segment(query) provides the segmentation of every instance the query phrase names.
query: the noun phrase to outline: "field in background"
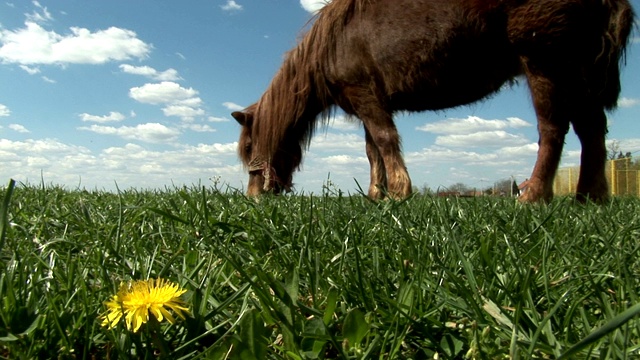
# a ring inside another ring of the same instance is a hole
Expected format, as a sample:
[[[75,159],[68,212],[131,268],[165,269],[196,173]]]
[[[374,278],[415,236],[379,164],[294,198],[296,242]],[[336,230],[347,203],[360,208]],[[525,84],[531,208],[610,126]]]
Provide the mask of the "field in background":
[[[640,355],[640,322],[635,318],[640,302],[640,199],[618,198],[603,206],[576,204],[568,198],[558,198],[548,205],[522,205],[510,198],[435,198],[419,195],[406,201],[373,203],[361,196],[342,196],[329,190],[318,196],[263,197],[258,203],[236,192],[196,186],[155,191],[124,190],[117,194],[64,189],[56,186],[4,186],[0,211],[0,358],[171,358],[257,359],[272,358],[305,359],[324,358],[501,359],[557,358],[577,344],[569,358],[634,358]],[[143,329],[133,334],[122,325],[110,330],[101,327],[99,317],[107,310],[104,304],[117,290],[121,281],[159,277],[175,281],[185,288],[191,316],[172,325],[163,322],[160,334]]]

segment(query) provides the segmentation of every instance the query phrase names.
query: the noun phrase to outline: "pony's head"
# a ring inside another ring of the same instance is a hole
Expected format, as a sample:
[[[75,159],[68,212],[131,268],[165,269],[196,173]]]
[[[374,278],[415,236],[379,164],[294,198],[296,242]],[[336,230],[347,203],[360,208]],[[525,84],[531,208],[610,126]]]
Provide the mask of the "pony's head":
[[[340,24],[346,23],[343,14],[350,12],[351,1],[345,1],[349,9],[337,10],[324,21],[318,19],[298,46],[287,53],[281,67],[272,80],[269,86],[258,101],[242,111],[233,112],[232,115],[241,126],[238,154],[249,173],[248,196],[254,196],[266,192],[280,193],[291,189],[293,172],[298,169],[302,160],[303,150],[308,148],[319,114],[325,123],[328,119],[330,112],[325,110],[334,104],[325,74],[325,63],[336,56],[335,51],[326,49],[332,49],[340,33]],[[331,4],[341,4],[345,2],[341,1]]]
[[[299,166],[302,156],[302,149],[297,140],[284,142],[280,139],[273,138],[273,133],[261,130],[266,124],[258,124],[256,113],[257,105],[253,104],[243,111],[236,111],[231,114],[241,126],[240,137],[238,143],[238,154],[245,168],[249,174],[249,180],[247,190],[247,196],[256,196],[266,192],[271,192],[278,194],[284,191],[291,192],[293,171]]]

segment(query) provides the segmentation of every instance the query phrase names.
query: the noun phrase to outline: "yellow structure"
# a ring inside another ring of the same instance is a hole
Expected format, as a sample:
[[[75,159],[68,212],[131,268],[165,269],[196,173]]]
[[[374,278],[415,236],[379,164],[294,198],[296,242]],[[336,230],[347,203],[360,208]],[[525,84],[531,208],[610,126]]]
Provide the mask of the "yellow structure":
[[[640,196],[640,158],[629,157],[607,161],[606,166],[606,175],[611,195],[629,196]],[[572,194],[576,192],[577,183],[579,175],[579,166],[573,167],[560,168],[558,171],[554,181],[554,193],[558,195],[568,194]]]

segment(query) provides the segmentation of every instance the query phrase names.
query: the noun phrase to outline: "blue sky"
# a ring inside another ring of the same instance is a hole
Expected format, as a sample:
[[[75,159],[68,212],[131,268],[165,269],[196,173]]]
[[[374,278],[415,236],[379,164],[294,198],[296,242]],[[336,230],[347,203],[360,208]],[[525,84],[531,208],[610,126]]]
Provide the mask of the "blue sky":
[[[237,157],[236,146],[239,128],[229,113],[257,101],[281,63],[284,53],[293,47],[317,5],[313,0],[195,0],[182,2],[150,0],[70,1],[12,1],[0,2],[0,182],[5,183],[11,178],[21,182],[54,184],[92,189],[137,188],[162,188],[175,185],[210,184],[212,178],[240,189],[247,180]],[[408,168],[415,186],[445,187],[458,182],[481,188],[511,176],[523,181],[531,173],[537,150],[536,120],[525,85],[523,81],[488,100],[448,111],[398,115],[395,121],[401,134]],[[319,192],[327,179],[344,191],[354,192],[357,180],[365,189],[369,182],[362,127],[338,116],[326,130],[318,132],[294,181],[297,191]],[[609,141],[618,140],[622,151],[640,152],[640,43],[637,29],[629,46],[619,109],[609,114]],[[573,133],[568,134],[562,166],[578,165],[580,145]],[[640,9],[639,0],[633,0],[634,7]]]

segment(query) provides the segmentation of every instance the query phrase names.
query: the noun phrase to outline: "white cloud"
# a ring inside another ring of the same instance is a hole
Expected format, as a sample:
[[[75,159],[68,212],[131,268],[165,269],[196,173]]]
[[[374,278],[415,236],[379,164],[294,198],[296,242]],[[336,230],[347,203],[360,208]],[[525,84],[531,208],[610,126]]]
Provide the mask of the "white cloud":
[[[421,169],[446,165],[454,165],[467,167],[477,173],[488,175],[495,178],[497,174],[496,171],[511,172],[516,168],[523,169],[527,172],[532,169],[528,166],[535,160],[536,150],[531,151],[532,147],[529,144],[521,147],[511,147],[499,149],[495,151],[486,153],[460,150],[455,150],[437,147],[429,148],[407,154],[406,159],[407,164],[416,169]]]
[[[195,96],[199,93],[192,88],[184,88],[174,82],[163,81],[165,82],[151,84],[149,83],[139,87],[134,87],[130,89],[129,96],[138,102],[157,105],[160,104],[173,104],[186,101],[202,101]]]
[[[433,123],[429,123],[416,128],[417,130],[439,134],[461,134],[481,131],[500,130],[510,128],[519,128],[533,126],[528,122],[516,117],[511,117],[504,120],[487,120],[474,116],[470,116],[465,119],[449,119],[443,120]]]
[[[202,105],[202,99],[197,96],[198,92],[192,88],[184,88],[174,82],[164,81],[160,83],[146,84],[140,87],[131,88],[129,92],[129,96],[139,102],[144,103],[158,105],[167,105],[162,109],[165,116],[175,116],[179,117],[184,121],[191,121],[196,116],[204,116],[206,112],[198,107]]]
[[[239,11],[243,9],[243,6],[237,3],[236,1],[232,0],[228,0],[226,4],[220,6],[222,10],[227,11]]]
[[[197,116],[203,116],[205,113],[205,111],[201,109],[183,105],[170,105],[162,109],[165,116],[174,116],[179,117],[184,120],[191,120]]]
[[[327,133],[325,134],[317,134],[312,140],[310,149],[314,151],[318,150],[327,151],[357,151],[361,153],[365,152],[365,143],[364,139],[361,135],[355,134],[333,133]]]
[[[10,124],[8,125],[9,129],[10,129],[20,133],[29,133],[31,132],[22,125],[18,124]]]
[[[127,144],[121,147],[113,147],[94,152],[86,148],[62,143],[53,139],[16,141],[0,139],[0,161],[4,166],[0,166],[0,178],[12,178],[26,183],[31,182],[39,183],[43,175],[45,183],[50,183],[91,188],[107,188],[115,191],[115,182],[122,189],[127,187],[144,188],[163,188],[172,184],[195,184],[200,180],[206,185],[209,178],[215,176],[222,176],[225,181],[232,181],[234,186],[240,186],[240,179],[244,179],[242,167],[237,161],[236,149],[237,143],[182,146],[176,149],[158,151],[150,150],[141,145]]]
[[[83,113],[79,115],[82,121],[87,122],[96,122],[100,123],[115,122],[119,122],[125,120],[126,116],[118,112],[111,111],[108,115],[100,116],[95,115],[91,115],[87,113]]]
[[[92,125],[89,127],[79,127],[78,130],[84,130],[106,135],[114,135],[129,140],[136,140],[151,143],[170,143],[175,141],[180,134],[179,130],[170,128],[158,123],[146,123],[144,124],[140,124],[134,127],[124,126],[118,127],[114,127],[98,125]]]
[[[330,165],[339,166],[345,166],[349,167],[354,166],[368,166],[369,162],[366,156],[337,155],[325,157],[319,159],[319,161]]]
[[[351,131],[360,130],[361,121],[356,118],[351,119],[344,115],[338,115],[329,121],[329,126],[333,129],[347,131]]]
[[[136,32],[115,27],[93,32],[85,28],[75,27],[70,28],[71,34],[61,35],[53,31],[48,31],[34,21],[27,21],[24,28],[13,30],[0,29],[0,61],[22,65],[51,64],[57,65],[78,64],[100,64],[112,61],[122,61],[134,58],[142,59],[148,56],[153,47],[137,38]]]
[[[18,159],[22,153],[28,156],[34,154],[51,155],[49,156],[73,153],[86,153],[90,151],[85,148],[62,143],[56,140],[49,139],[39,140],[30,139],[23,141],[13,141],[6,139],[0,139],[0,153],[6,154],[16,154]]]
[[[633,156],[638,156],[637,152],[639,152],[640,150],[640,138],[628,138],[630,139],[625,139],[619,140],[619,144],[620,150],[621,150],[626,153],[627,152],[632,152]]]
[[[294,179],[294,187],[298,191],[314,191],[320,188],[329,180],[333,186],[349,191],[349,188],[353,188],[355,184],[354,178],[358,178],[358,182],[366,189],[369,179],[369,163],[363,151],[332,155],[327,155],[322,153],[310,152],[306,155],[303,164],[303,171],[295,174]],[[242,180],[246,180],[245,173]]]
[[[237,154],[237,148],[238,144],[236,141],[232,143],[220,144],[221,143],[207,144],[199,144],[194,147],[186,147],[184,150],[186,155],[195,155],[199,156],[205,154],[212,154],[225,155],[235,157]]]
[[[229,110],[234,111],[241,111],[245,109],[245,107],[232,102],[224,102],[221,104]]]
[[[6,117],[10,116],[11,112],[7,106],[2,104],[0,104],[0,117]]]
[[[107,164],[118,171],[118,181],[130,182],[139,186],[139,177],[141,172],[151,176],[145,176],[145,186],[163,186],[175,181],[191,184],[195,182],[200,178],[205,179],[214,175],[226,175],[230,178],[238,178],[241,173],[241,164],[230,166],[224,164],[222,160],[236,159],[236,144],[221,144],[185,146],[175,150],[157,151],[149,150],[142,146],[133,144],[128,144],[123,147],[113,147],[103,150],[98,156],[99,163]]]
[[[450,164],[459,163],[472,163],[477,164],[495,161],[499,157],[494,153],[483,154],[476,152],[462,151],[439,147],[433,147],[431,148],[426,148],[421,151],[415,152],[410,152],[406,154],[406,160],[407,164],[418,164],[422,166],[426,165],[429,166],[438,163],[446,163]]]
[[[182,127],[190,130],[196,132],[216,132],[216,129],[215,129],[210,126],[206,124],[184,124]]]
[[[562,155],[561,162],[561,167],[567,167],[580,166],[580,164],[581,150],[565,150]]]
[[[622,107],[623,108],[628,108],[633,107],[640,104],[640,99],[639,99],[623,97],[618,100],[618,106]]]
[[[461,147],[499,147],[524,144],[529,143],[527,139],[520,135],[513,135],[501,130],[497,131],[482,131],[470,134],[454,134],[443,136],[438,136],[435,141],[436,145],[444,146]]]
[[[24,65],[20,65],[19,67],[28,73],[28,74],[33,75],[40,73],[40,69],[36,67],[31,67]]]
[[[500,154],[508,158],[513,158],[528,157],[532,159],[535,159],[538,149],[538,143],[529,143],[524,145],[518,146],[510,146],[504,147],[497,151]]]
[[[314,13],[321,9],[322,8],[332,0],[300,0],[301,5],[306,11]]]
[[[177,70],[171,68],[164,71],[160,72],[153,68],[148,66],[135,66],[127,64],[121,64],[119,67],[123,72],[131,74],[140,75],[159,81],[176,81],[182,79],[178,74]]]
[[[229,118],[221,117],[210,116],[206,119],[210,122],[228,122],[231,120],[227,119]]]
[[[192,97],[194,98],[190,98],[182,100],[176,100],[176,101],[171,104],[177,106],[182,106],[194,108],[199,108],[202,104],[202,99],[198,97]]]
[[[50,160],[45,157],[40,156],[36,157],[32,156],[29,156],[25,157],[26,166],[28,167],[35,168],[48,168],[51,164]]]
[[[44,23],[54,19],[51,14],[46,7],[44,7],[37,1],[32,2],[37,9],[31,14],[25,14],[27,21],[39,23]]]

